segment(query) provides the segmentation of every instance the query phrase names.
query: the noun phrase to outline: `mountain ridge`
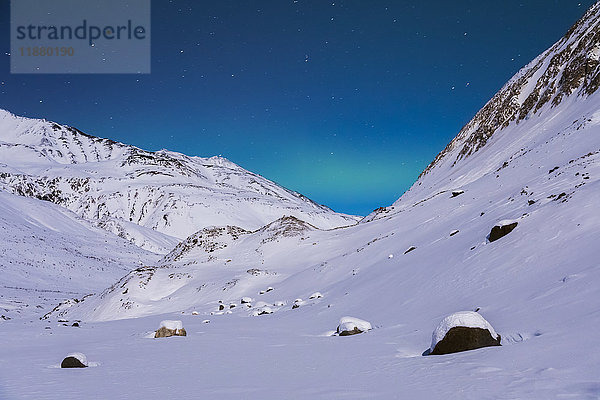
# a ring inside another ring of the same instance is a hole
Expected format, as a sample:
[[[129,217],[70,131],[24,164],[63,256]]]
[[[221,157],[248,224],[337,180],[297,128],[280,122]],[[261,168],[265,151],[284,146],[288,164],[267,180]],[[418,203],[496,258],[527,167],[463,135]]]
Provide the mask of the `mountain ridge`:
[[[226,224],[237,225],[254,230],[287,214],[294,215],[324,229],[354,224],[357,217],[336,213],[327,207],[318,204],[297,192],[292,191],[249,171],[222,157],[200,158],[165,150],[151,152],[107,139],[96,138],[71,127],[48,121],[17,117],[6,111],[1,111],[0,116],[0,187],[12,193],[53,202],[69,209],[84,218],[149,250],[165,254],[178,242],[205,226]],[[151,234],[147,229],[158,232]]]

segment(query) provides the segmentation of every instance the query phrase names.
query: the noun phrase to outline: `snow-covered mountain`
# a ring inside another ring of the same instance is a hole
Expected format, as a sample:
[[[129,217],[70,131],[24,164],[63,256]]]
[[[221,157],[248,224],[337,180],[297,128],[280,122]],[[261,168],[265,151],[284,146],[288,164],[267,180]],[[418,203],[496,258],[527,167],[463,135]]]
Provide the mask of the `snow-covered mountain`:
[[[87,135],[74,128],[43,120],[21,118],[0,109],[0,187],[9,192],[52,202],[68,209],[80,216],[151,251],[166,253],[180,241],[201,228],[213,225],[236,225],[253,230],[285,215],[294,215],[324,229],[354,224],[357,218],[333,212],[326,207],[317,204],[298,193],[288,190],[221,157],[200,158],[167,151],[150,152],[116,142]]]
[[[82,297],[101,290],[135,267],[154,263],[158,260],[158,256],[98,228],[67,210],[51,203],[9,194],[0,190],[0,319],[23,317],[36,317],[47,312],[65,298]]]
[[[139,398],[185,396],[191,389],[209,398],[457,398],[504,398],[508,399],[597,398],[600,393],[600,353],[593,350],[593,335],[600,325],[600,263],[596,243],[600,235],[600,94],[597,90],[598,66],[594,62],[599,44],[600,3],[596,4],[560,41],[518,73],[474,118],[398,201],[371,214],[357,225],[329,230],[301,217],[282,217],[258,229],[226,223],[197,230],[158,261],[134,269],[103,292],[59,305],[42,323],[50,325],[59,318],[87,321],[81,331],[52,329],[54,335],[37,339],[38,332],[25,333],[37,344],[54,343],[66,351],[86,351],[101,364],[82,384],[80,393],[98,397],[126,393]],[[445,316],[463,310],[478,310],[501,336],[501,346],[442,356],[421,356],[430,346],[434,329]],[[50,386],[63,397],[72,392],[70,377],[41,371],[25,391],[9,386],[8,393],[36,394]],[[189,336],[165,342],[145,338],[164,319],[182,319]],[[330,336],[345,315],[369,320],[374,330],[347,338]],[[10,338],[11,355],[0,355],[0,362],[15,365],[28,345]],[[113,393],[101,382],[136,370],[138,384],[118,383]],[[497,240],[491,234],[495,226],[510,226],[515,229]],[[7,372],[7,381],[24,382],[21,367]],[[8,331],[19,322],[9,321],[0,326],[0,335]],[[50,365],[59,354],[51,354],[37,364]]]

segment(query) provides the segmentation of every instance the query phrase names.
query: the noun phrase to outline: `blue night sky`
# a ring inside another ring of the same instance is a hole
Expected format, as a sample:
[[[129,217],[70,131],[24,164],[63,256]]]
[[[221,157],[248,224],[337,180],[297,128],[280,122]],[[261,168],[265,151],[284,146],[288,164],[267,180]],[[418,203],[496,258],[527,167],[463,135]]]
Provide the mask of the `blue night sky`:
[[[9,1],[0,0],[0,107],[19,115],[44,118],[77,127],[87,133],[127,143],[149,150],[168,149],[198,156],[222,155],[236,163],[341,212],[365,215],[378,206],[389,205],[408,189],[418,175],[459,130],[516,71],[560,38],[594,1],[590,0],[425,1],[337,0],[152,1],[152,74],[144,75],[10,75]]]

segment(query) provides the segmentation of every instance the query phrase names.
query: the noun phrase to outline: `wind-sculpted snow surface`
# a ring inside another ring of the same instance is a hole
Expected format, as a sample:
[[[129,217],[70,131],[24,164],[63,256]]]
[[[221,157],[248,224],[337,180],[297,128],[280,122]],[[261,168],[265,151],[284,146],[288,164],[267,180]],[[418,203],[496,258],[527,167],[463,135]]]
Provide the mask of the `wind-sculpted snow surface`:
[[[256,229],[284,215],[294,215],[324,229],[355,224],[356,218],[336,213],[326,207],[317,204],[298,193],[288,190],[221,157],[204,158],[187,156],[169,151],[149,152],[134,147],[87,135],[73,128],[46,121],[16,117],[0,109],[0,188],[19,195],[50,201],[66,208],[99,226],[153,252],[166,253],[180,241],[203,227],[228,224],[240,226],[246,229]]]

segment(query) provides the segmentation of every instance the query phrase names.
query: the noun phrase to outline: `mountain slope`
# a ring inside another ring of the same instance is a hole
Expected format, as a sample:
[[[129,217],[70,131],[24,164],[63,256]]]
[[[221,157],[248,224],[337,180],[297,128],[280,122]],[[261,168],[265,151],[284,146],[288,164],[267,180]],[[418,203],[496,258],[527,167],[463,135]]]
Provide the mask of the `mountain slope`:
[[[49,201],[67,208],[80,216],[149,250],[166,253],[180,240],[204,227],[214,225],[238,225],[248,229],[256,229],[284,215],[295,215],[325,229],[356,223],[355,217],[336,213],[326,207],[317,204],[298,193],[291,191],[248,171],[225,159],[218,157],[207,158],[191,157],[169,151],[149,152],[109,140],[89,136],[73,128],[46,121],[16,117],[6,111],[0,111],[0,188],[13,193]]]
[[[74,297],[80,297],[102,289],[136,266],[156,262],[157,256],[141,249],[111,234],[93,226],[71,212],[53,204],[33,199],[24,198],[0,191],[0,314],[6,318],[29,317],[48,312],[59,301]]]

